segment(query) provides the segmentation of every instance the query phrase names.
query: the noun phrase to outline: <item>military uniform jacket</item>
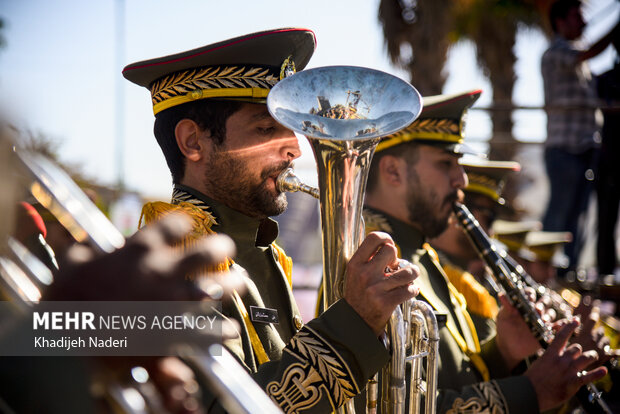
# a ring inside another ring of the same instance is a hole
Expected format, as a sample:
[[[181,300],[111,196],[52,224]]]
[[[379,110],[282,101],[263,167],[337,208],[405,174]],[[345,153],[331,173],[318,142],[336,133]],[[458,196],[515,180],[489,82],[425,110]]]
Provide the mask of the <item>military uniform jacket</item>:
[[[364,213],[367,227],[387,232],[392,236],[399,249],[401,257],[409,260],[420,268],[420,276],[415,282],[420,288],[420,295],[416,298],[424,300],[433,306],[437,312],[447,315],[447,322],[440,330],[438,378],[438,390],[437,413],[520,413],[529,414],[538,412],[537,397],[529,379],[523,376],[510,376],[493,338],[483,344],[478,354],[484,362],[492,380],[484,382],[481,372],[477,369],[468,353],[463,351],[454,335],[449,331],[448,324],[458,330],[458,334],[467,344],[469,348],[474,348],[475,333],[472,325],[467,322],[464,312],[457,299],[450,289],[447,278],[438,262],[423,248],[424,238],[420,231],[408,224],[375,210],[367,209]]]
[[[237,307],[232,304],[223,304],[223,313],[225,317],[236,320],[240,326],[238,338],[224,342],[226,347],[252,375],[255,380],[284,412],[329,413],[360,392],[370,377],[388,362],[389,355],[385,347],[361,317],[343,300],[338,301],[319,317],[303,325],[290,286],[278,259],[278,254],[272,243],[278,235],[277,222],[267,218],[262,220],[251,218],[212,200],[190,188],[178,186],[172,198],[193,203],[201,208],[208,209],[218,222],[212,229],[217,233],[226,234],[232,238],[237,248],[236,264],[248,271],[244,279],[247,289],[241,296],[244,307],[252,319],[252,309],[268,309],[277,312],[277,321],[273,323],[251,321],[270,361],[260,364],[252,346],[250,329]],[[206,397],[209,412],[223,412],[214,397]]]
[[[480,285],[471,274],[464,270],[462,264],[448,254],[440,250],[436,250],[438,256],[439,262],[447,277],[464,296],[467,301],[467,309],[473,321],[477,335],[481,343],[484,343],[495,336],[496,330],[495,320],[491,317],[484,315],[492,313],[488,303],[495,304],[495,300],[488,292],[484,286]],[[478,299],[477,306],[473,306],[469,298]],[[459,278],[459,285],[453,278]],[[468,293],[460,289],[467,288]],[[497,309],[495,305],[494,312]]]

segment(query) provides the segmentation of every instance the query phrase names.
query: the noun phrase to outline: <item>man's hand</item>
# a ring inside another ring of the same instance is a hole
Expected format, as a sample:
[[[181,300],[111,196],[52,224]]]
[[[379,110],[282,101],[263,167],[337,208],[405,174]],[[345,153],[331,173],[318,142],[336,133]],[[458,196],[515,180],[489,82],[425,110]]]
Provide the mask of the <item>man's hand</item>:
[[[419,276],[419,270],[411,264],[400,269],[395,245],[389,234],[378,232],[372,232],[366,238],[348,263],[345,276],[344,298],[365,321],[378,336],[382,333],[390,317],[397,305],[416,296],[419,292],[419,288],[412,283]],[[386,274],[386,269],[392,270]]]
[[[590,371],[582,371],[598,359],[595,351],[582,352],[581,346],[577,344],[566,346],[569,338],[579,325],[577,319],[564,323],[543,355],[533,363],[524,375],[529,378],[536,392],[540,411],[545,411],[558,406],[569,399],[584,385],[602,378],[607,372],[606,368],[600,367]]]
[[[174,214],[142,229],[127,241],[124,247],[110,254],[99,256],[87,246],[77,245],[69,250],[67,259],[52,285],[44,294],[44,300],[140,300],[161,301],[176,300],[197,301],[205,298],[220,299],[234,288],[238,290],[242,287],[241,276],[234,274],[201,276],[201,272],[206,268],[217,264],[234,255],[234,245],[231,239],[222,235],[206,237],[198,241],[194,247],[182,251],[174,245],[191,231],[191,221],[182,215]],[[192,371],[176,357],[98,357],[98,361],[104,371],[125,374],[132,368],[141,364],[146,368],[168,413],[195,414],[204,412],[201,406],[199,388]],[[238,335],[236,328],[228,321],[222,327],[221,338],[234,337]],[[186,281],[186,275],[196,275],[197,282]]]
[[[76,245],[68,251],[67,258],[54,282],[44,294],[43,300],[199,300],[206,297],[220,299],[225,292],[241,286],[241,278],[231,274],[224,277],[214,276],[200,279],[199,283],[191,283],[185,279],[187,275],[198,275],[201,270],[222,262],[228,257],[234,256],[234,244],[228,236],[219,235],[206,237],[198,241],[195,246],[184,251],[173,246],[191,230],[191,223],[187,217],[175,213],[155,224],[144,228],[128,239],[124,247],[110,254],[97,256],[93,250],[83,245]]]
[[[521,315],[517,309],[513,307],[506,296],[503,294],[499,296],[501,307],[496,319],[497,327],[496,342],[504,360],[509,369],[513,369],[517,364],[525,358],[536,353],[540,349],[540,345]]]
[[[594,350],[598,355],[598,359],[595,366],[599,366],[604,364],[613,356],[610,350],[610,340],[605,335],[602,327],[596,327],[600,317],[600,312],[596,303],[589,296],[583,296],[579,305],[573,312],[580,317],[581,325],[577,332],[571,340],[572,343],[579,344],[584,351]]]
[[[206,412],[202,406],[200,398],[200,388],[195,378],[193,371],[177,358],[169,357],[154,358],[146,365],[149,375],[160,394],[162,402],[170,414],[201,414]]]

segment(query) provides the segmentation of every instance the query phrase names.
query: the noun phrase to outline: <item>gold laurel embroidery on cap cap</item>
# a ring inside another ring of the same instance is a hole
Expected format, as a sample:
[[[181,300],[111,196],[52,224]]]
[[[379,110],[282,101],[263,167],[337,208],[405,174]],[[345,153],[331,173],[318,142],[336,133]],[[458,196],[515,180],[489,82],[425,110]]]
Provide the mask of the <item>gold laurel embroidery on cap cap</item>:
[[[262,88],[269,89],[278,82],[278,78],[274,76],[269,68],[253,67],[246,69],[246,67],[230,66],[232,67],[211,67],[199,69],[194,69],[175,73],[164,77],[154,82],[151,88],[152,99],[153,105],[174,97],[186,94],[193,91],[208,89],[243,88]]]
[[[474,182],[492,189],[496,191],[500,189],[500,182],[485,175],[469,172],[467,174],[469,182]]]
[[[479,396],[470,398],[466,400],[458,397],[454,402],[451,409],[447,411],[447,414],[481,413],[504,414],[509,412],[509,407],[498,384],[495,381],[483,382],[472,386]]]
[[[310,375],[312,370],[316,370],[322,381],[322,386],[326,387],[327,393],[330,401],[334,409],[342,405],[348,400],[361,391],[354,379],[346,363],[333,347],[326,342],[319,334],[306,325],[293,338],[287,346],[285,350],[301,361],[305,361],[309,364],[305,369],[306,374]],[[300,386],[294,385],[297,389]],[[292,383],[289,387],[293,387]]]
[[[426,119],[420,119],[413,122],[405,131],[426,132],[443,133],[454,134],[458,134],[460,131],[459,125],[452,120],[448,119],[439,119],[430,118]]]

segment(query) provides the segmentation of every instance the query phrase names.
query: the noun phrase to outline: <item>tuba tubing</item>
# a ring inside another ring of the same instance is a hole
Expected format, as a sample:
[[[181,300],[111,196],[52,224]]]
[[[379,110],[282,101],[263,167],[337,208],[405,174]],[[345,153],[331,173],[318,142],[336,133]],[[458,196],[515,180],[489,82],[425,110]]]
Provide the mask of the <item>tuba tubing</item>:
[[[321,217],[323,258],[323,298],[325,310],[344,295],[346,266],[363,239],[362,212],[366,182],[374,150],[382,137],[397,132],[415,120],[421,111],[421,96],[409,83],[386,73],[367,68],[350,66],[333,66],[309,69],[284,78],[272,88],[267,98],[267,107],[274,119],[284,126],[308,138],[316,161],[319,186],[318,191]],[[392,359],[388,367],[390,403],[380,405],[389,413],[403,413],[406,397],[404,359],[404,322],[401,308],[393,313],[388,325],[389,339],[392,346]],[[350,399],[338,412],[354,412]],[[366,406],[378,406],[370,394]],[[298,182],[294,188],[313,193]]]
[[[436,400],[438,376],[439,328],[438,323],[433,308],[425,302],[417,300],[411,300],[410,322],[411,342],[411,355],[407,358],[411,360],[409,411],[410,414],[419,414],[421,405],[421,397],[426,395],[425,402],[425,413],[436,413]],[[426,390],[421,380],[422,376],[420,359],[425,356],[427,358],[426,363]],[[428,332],[425,337],[424,330],[425,326]]]
[[[410,300],[395,309],[388,324],[388,338],[392,354],[388,367],[382,371],[382,390],[381,413],[399,413],[406,412],[412,414],[421,414],[422,396],[426,396],[425,401],[425,413],[434,414],[436,410],[436,404],[438,364],[439,328],[433,308],[425,302],[417,300]],[[294,174],[293,170],[289,168],[282,172],[275,181],[279,192],[303,192],[319,199],[319,193],[318,189],[305,184]],[[378,404],[378,394],[377,381],[374,377],[367,385],[367,414],[373,414],[377,412]],[[406,399],[406,384],[405,379],[407,361],[411,364],[408,405]],[[422,380],[422,366],[421,361],[423,357],[427,357],[426,366],[426,389]]]
[[[477,221],[471,212],[462,203],[455,203],[453,208],[459,223],[462,227],[488,268],[490,272],[506,292],[507,297],[520,313],[534,335],[545,350],[553,339],[552,330],[542,319],[530,303],[524,290],[524,283],[515,273],[510,271],[506,263]],[[611,411],[603,399],[594,384],[590,383],[580,388],[577,392],[576,396],[585,412],[592,414],[611,414]]]

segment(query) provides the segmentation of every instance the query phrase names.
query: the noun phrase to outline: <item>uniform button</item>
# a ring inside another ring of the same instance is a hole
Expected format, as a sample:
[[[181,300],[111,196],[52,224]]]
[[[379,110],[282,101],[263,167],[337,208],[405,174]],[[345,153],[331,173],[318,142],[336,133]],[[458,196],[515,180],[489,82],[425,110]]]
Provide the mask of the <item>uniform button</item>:
[[[299,330],[301,329],[303,325],[303,320],[302,322],[301,316],[296,314],[293,318],[294,325],[297,330]]]

